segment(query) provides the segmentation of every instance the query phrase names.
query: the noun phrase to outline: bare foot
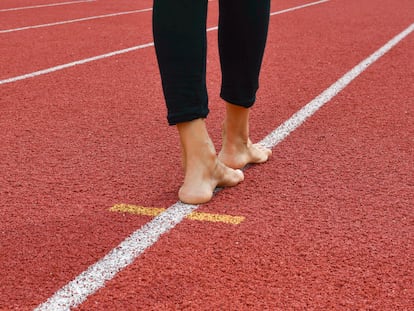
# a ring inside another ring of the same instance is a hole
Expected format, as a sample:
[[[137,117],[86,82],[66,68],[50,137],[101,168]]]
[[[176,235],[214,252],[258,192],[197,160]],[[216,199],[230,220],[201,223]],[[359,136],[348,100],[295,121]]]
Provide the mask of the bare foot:
[[[201,204],[210,201],[213,196],[214,191],[216,187],[225,187],[234,186],[245,179],[241,170],[235,170],[226,166],[217,159],[213,163],[206,165],[200,163],[199,169],[191,169],[187,168],[183,184],[180,189],[178,195],[180,200],[185,203],[192,204]]]
[[[183,184],[180,189],[178,195],[180,200],[185,203],[192,204],[200,204],[208,202],[212,197],[216,187],[234,186],[245,179],[242,171],[230,168],[223,164],[218,158],[213,144],[206,131],[204,120],[198,119],[193,121],[179,124],[177,126],[180,136],[183,153],[183,164],[185,175]]]
[[[248,138],[247,141],[239,141],[238,143],[224,142],[222,149],[219,154],[219,159],[226,165],[232,168],[237,169],[242,168],[248,164],[255,164],[262,163],[266,162],[273,152],[269,149],[264,147],[258,144],[253,144]],[[225,141],[225,138],[222,140]]]
[[[235,169],[239,169],[251,163],[261,163],[266,162],[271,155],[273,151],[258,144],[253,144],[249,137],[249,109],[228,103],[226,105],[226,118],[223,124],[223,143],[222,148],[219,154],[219,159],[226,165]]]

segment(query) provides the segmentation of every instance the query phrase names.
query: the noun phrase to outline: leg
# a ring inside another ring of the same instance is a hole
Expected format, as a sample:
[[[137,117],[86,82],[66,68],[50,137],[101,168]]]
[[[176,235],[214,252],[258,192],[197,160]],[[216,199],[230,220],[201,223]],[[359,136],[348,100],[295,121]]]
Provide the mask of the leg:
[[[220,0],[219,17],[219,43],[220,61],[222,72],[222,80],[221,97],[227,102],[248,108],[253,105],[258,87],[258,80],[264,51],[266,42],[270,10],[270,0]]]
[[[252,143],[249,137],[249,109],[255,102],[260,70],[266,41],[270,8],[270,0],[220,0],[219,42],[220,57],[222,72],[222,83],[221,96],[226,102],[226,116],[223,126],[223,146],[219,156],[220,160],[227,165],[234,168],[241,168],[250,163],[261,163],[266,161],[271,154],[271,150]]]
[[[270,149],[264,147],[258,144],[253,144],[249,137],[249,116],[250,108],[246,108],[228,103],[226,103],[226,117],[223,123],[223,139],[222,148],[219,154],[219,159],[226,165],[233,168],[242,168],[250,163],[261,163],[266,162],[272,153]]]
[[[209,112],[206,85],[206,30],[207,0],[155,0],[153,10],[153,31],[155,47],[161,76],[163,89],[168,111],[168,121],[171,126],[181,122],[185,122],[200,118],[205,118]]]
[[[185,175],[183,184],[179,191],[179,197],[182,202],[193,204],[198,204],[206,202],[212,198],[215,187],[220,186],[234,186],[245,178],[242,172],[227,167],[218,160],[214,146],[207,132],[204,120],[208,113],[205,77],[206,73],[206,24],[207,0],[155,0],[154,5],[153,21],[154,39],[157,55],[168,112],[168,120],[170,125],[176,125],[180,136],[183,158],[183,164]]]

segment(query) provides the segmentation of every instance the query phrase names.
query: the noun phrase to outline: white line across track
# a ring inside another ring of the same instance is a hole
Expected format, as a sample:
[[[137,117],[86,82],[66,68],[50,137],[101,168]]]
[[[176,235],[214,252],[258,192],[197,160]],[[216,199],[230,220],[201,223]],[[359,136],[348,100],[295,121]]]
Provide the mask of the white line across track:
[[[151,221],[133,233],[104,257],[79,275],[73,280],[59,290],[45,302],[38,306],[34,311],[53,311],[68,310],[79,305],[86,300],[88,296],[94,293],[104,286],[106,282],[114,278],[116,274],[128,266],[159,239],[162,235],[173,228],[198,207],[197,205],[190,205],[177,202]],[[259,143],[270,148],[274,147],[282,141],[292,132],[328,102],[370,66],[407,36],[414,31],[414,23],[411,25],[349,71],[328,88],[297,112],[290,118],[268,135]]]
[[[153,46],[155,44],[152,42],[143,44],[120,50],[115,51],[108,53],[84,59],[52,67],[34,72],[0,80],[0,85],[14,82],[27,79],[61,70],[79,65],[122,54],[145,48]],[[283,10],[270,13],[271,17],[272,16],[293,11],[315,5],[322,4],[331,0],[322,0],[298,6]],[[216,25],[216,27],[207,28],[207,32],[212,31],[219,29]]]
[[[33,9],[47,7],[58,6],[65,5],[76,4],[84,2],[92,2],[97,0],[77,0],[79,1],[62,2],[49,4],[37,5],[22,7],[10,8],[4,9],[0,9],[0,12],[15,11],[20,10]]]

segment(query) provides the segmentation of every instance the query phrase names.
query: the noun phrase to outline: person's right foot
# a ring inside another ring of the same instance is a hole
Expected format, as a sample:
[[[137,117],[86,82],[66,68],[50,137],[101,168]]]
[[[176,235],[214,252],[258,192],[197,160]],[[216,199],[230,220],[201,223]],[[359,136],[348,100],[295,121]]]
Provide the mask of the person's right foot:
[[[182,202],[190,204],[200,204],[208,202],[212,197],[216,187],[221,187],[234,186],[245,179],[242,171],[233,169],[222,163],[218,158],[213,144],[207,132],[204,121],[201,118],[193,121],[178,124],[177,126],[180,136],[183,157],[182,158],[184,173],[184,181],[178,193],[179,198]]]

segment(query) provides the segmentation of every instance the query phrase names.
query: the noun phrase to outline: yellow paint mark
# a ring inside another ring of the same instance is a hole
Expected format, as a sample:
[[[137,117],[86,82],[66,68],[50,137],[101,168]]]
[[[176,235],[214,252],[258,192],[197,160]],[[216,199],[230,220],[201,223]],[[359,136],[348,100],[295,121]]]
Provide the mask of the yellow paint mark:
[[[110,210],[114,212],[124,212],[132,214],[143,215],[148,216],[152,216],[154,217],[160,214],[167,209],[163,208],[151,208],[126,204],[115,204]]]
[[[186,218],[193,220],[205,221],[214,222],[220,222],[237,225],[244,221],[245,217],[241,216],[235,216],[219,214],[215,214],[198,212],[191,212]]]
[[[200,212],[192,212],[185,218],[193,220],[213,222],[220,222],[230,224],[237,225],[244,221],[246,217],[240,216],[234,216],[222,214],[216,214]],[[139,215],[150,216],[154,217],[160,214],[167,209],[164,208],[146,207],[127,204],[116,204],[109,210],[115,212],[121,212]]]

